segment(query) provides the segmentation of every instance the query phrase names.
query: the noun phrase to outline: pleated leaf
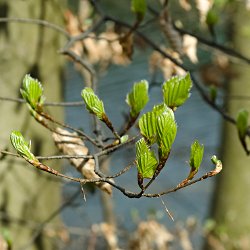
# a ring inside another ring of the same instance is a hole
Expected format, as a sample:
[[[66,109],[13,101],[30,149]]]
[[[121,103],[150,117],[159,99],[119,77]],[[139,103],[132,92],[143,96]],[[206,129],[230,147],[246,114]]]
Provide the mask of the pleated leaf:
[[[157,117],[158,117],[163,114],[166,113],[170,112],[172,115],[173,113],[171,109],[167,107],[167,105],[163,103],[164,104],[156,105],[154,106],[151,112],[148,112],[143,115],[139,120],[139,126],[141,134],[146,138],[149,144],[150,145],[151,145],[156,142],[156,129]]]
[[[240,110],[237,115],[237,118],[236,123],[239,135],[239,136],[242,140],[246,135],[248,127],[248,118],[249,114],[247,110]]]
[[[197,140],[191,145],[191,150],[189,163],[190,167],[195,169],[198,170],[201,164],[203,157],[204,149],[204,145],[200,144]]]
[[[139,120],[139,126],[141,134],[146,138],[149,144],[150,145],[151,145],[156,142],[156,120],[157,118],[155,113],[153,112],[146,112]]]
[[[143,80],[139,82],[134,83],[132,91],[128,94],[127,93],[126,101],[130,107],[131,108],[130,113],[132,117],[137,117],[142,109],[144,108],[147,103],[149,99],[148,94],[148,82],[145,80]]]
[[[156,105],[153,107],[152,112],[155,113],[155,114],[157,117],[163,114],[170,113],[173,117],[174,120],[174,114],[172,110],[164,103],[161,104],[157,105]]]
[[[40,108],[41,108],[42,105],[45,99],[45,98],[43,95],[43,88],[41,84],[38,80],[33,78],[29,75],[28,74],[24,76],[22,88],[20,90],[22,96],[25,101],[29,104],[32,109],[36,110]]]
[[[160,157],[164,157],[168,156],[169,153],[176,136],[177,130],[177,125],[175,121],[174,115],[172,110],[168,110],[170,111],[164,113],[161,115],[157,117],[156,131],[157,135],[157,141],[159,148]]]
[[[175,76],[171,78],[164,83],[162,88],[164,101],[167,106],[173,109],[175,109],[180,106],[189,98],[190,94],[190,90],[192,86],[192,83],[191,78],[189,73],[187,73],[184,77],[180,76]]]
[[[94,92],[91,88],[87,87],[82,90],[81,95],[85,103],[87,110],[91,113],[95,115],[101,120],[102,120],[105,114],[104,106],[103,103]]]
[[[33,160],[38,161],[35,157],[30,150],[30,143],[26,142],[24,138],[20,132],[18,131],[13,131],[10,136],[10,139],[13,146],[19,155],[30,160]]]
[[[143,138],[136,142],[136,159],[138,171],[142,176],[144,178],[151,178],[153,175],[155,171],[158,164],[157,158],[155,156],[154,152],[150,150],[144,138]]]

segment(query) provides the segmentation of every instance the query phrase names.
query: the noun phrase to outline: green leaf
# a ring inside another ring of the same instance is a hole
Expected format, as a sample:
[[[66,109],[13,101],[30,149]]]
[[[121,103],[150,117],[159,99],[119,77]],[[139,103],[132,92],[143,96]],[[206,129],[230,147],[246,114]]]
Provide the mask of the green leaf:
[[[87,87],[82,90],[81,95],[85,103],[87,110],[91,113],[95,115],[101,120],[103,120],[104,115],[105,117],[105,112],[103,103],[94,92],[91,88]]]
[[[120,139],[121,144],[122,144],[128,141],[129,136],[127,135],[123,135]]]
[[[214,9],[210,9],[207,14],[206,19],[206,21],[207,25],[212,26],[216,25],[218,23],[219,19],[218,11],[213,8]]]
[[[26,74],[23,80],[22,90],[21,88],[20,91],[22,96],[30,106],[32,109],[37,110],[41,108],[43,103],[44,103],[45,98],[43,95],[43,88],[41,84],[38,80],[33,78],[30,75]]]
[[[141,134],[145,137],[149,144],[150,145],[151,145],[156,142],[156,131],[157,117],[165,113],[167,113],[171,111],[171,115],[173,113],[171,109],[167,107],[167,105],[163,103],[163,104],[158,105],[154,106],[151,112],[148,112],[143,115],[139,120],[139,126]]]
[[[144,178],[150,178],[153,176],[155,171],[158,164],[157,158],[155,156],[154,152],[150,150],[144,139],[145,138],[143,138],[136,142],[136,159],[138,171],[142,176]]]
[[[142,18],[143,18],[146,12],[147,7],[146,0],[131,0],[131,10],[135,13],[140,15],[141,17]]]
[[[159,154],[161,158],[166,158],[168,155],[171,149],[173,143],[175,139],[177,131],[177,124],[176,124],[173,111],[169,108],[168,112],[164,112],[164,113],[157,117],[156,131],[157,135],[157,141],[159,148]]]
[[[218,159],[216,155],[213,155],[211,158],[212,163],[216,165],[221,164],[223,163]]]
[[[10,136],[10,139],[13,146],[16,149],[17,153],[26,159],[36,161],[38,161],[32,153],[31,154],[30,147],[30,143],[26,142],[24,138],[20,132],[18,131],[13,131]]]
[[[184,77],[180,76],[175,76],[166,81],[162,86],[163,94],[164,101],[166,105],[174,110],[175,109],[180,106],[189,98],[190,94],[190,90],[192,86],[192,83],[191,78],[189,73],[187,73]]]
[[[191,145],[191,150],[189,163],[190,167],[195,169],[199,169],[201,163],[203,158],[204,149],[204,145],[200,144],[199,143],[197,140]]]
[[[147,103],[149,99],[148,94],[148,82],[145,80],[143,80],[139,82],[134,83],[132,91],[128,94],[127,93],[126,101],[131,108],[131,109],[130,113],[132,117],[137,117],[142,109],[144,108]]]
[[[156,118],[155,113],[151,112],[146,112],[139,120],[139,126],[141,134],[145,137],[150,145],[152,145],[156,140]]]
[[[240,110],[237,115],[237,119],[236,123],[240,139],[244,139],[246,135],[248,127],[248,118],[249,114],[247,110]]]
[[[217,96],[217,87],[213,85],[209,87],[210,97],[210,101],[211,99],[212,103],[215,103]]]

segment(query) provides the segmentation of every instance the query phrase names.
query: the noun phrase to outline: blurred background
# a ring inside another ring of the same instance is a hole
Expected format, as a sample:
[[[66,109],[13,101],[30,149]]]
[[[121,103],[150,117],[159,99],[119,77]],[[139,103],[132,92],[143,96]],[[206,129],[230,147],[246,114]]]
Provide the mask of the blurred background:
[[[191,143],[196,139],[205,146],[204,157],[199,177],[213,169],[210,159],[213,154],[221,156],[225,168],[219,177],[211,178],[160,198],[150,198],[130,199],[114,188],[112,197],[91,186],[85,189],[85,200],[78,184],[65,181],[34,169],[21,159],[0,153],[0,249],[152,249],[250,249],[250,221],[246,220],[250,207],[248,191],[250,184],[248,176],[249,160],[239,140],[235,126],[225,121],[222,116],[228,113],[236,118],[238,110],[249,108],[250,89],[248,81],[249,27],[250,17],[248,1],[181,1],[148,1],[147,12],[137,31],[194,72],[205,94],[211,99],[211,93],[216,93],[216,104],[225,112],[221,115],[212,104],[203,100],[199,89],[193,86],[191,96],[185,104],[176,111],[178,133],[167,165],[150,188],[149,193],[158,193],[173,187],[185,179],[189,172],[188,163]],[[117,39],[116,35],[127,31],[125,23],[132,27],[136,19],[129,1],[47,0],[27,1],[19,0],[8,1],[0,0],[0,7],[0,98],[0,151],[13,151],[9,141],[11,130],[21,130],[26,139],[32,139],[32,150],[35,155],[50,156],[59,154],[50,133],[33,120],[26,106],[18,100],[23,77],[28,73],[42,82],[47,102],[81,102],[81,89],[92,84],[88,72],[69,58],[60,53],[67,41],[67,34],[73,36],[78,35],[96,23],[102,13],[114,19],[104,23],[88,36],[84,43],[76,42],[72,49],[86,60],[96,72],[98,96],[103,100],[106,112],[116,128],[121,128],[126,120],[126,115],[129,111],[125,99],[134,82],[146,79],[150,84],[150,100],[144,111],[150,111],[154,105],[162,102],[161,86],[164,80],[183,71],[161,55],[139,35],[133,35],[133,47],[127,43],[129,50],[122,54],[116,54],[115,50],[110,52],[103,41]],[[48,113],[60,120],[93,136],[93,121],[83,105],[75,106],[47,105]],[[116,173],[135,160],[134,144],[113,153],[103,161],[103,166],[110,175]],[[116,179],[117,183],[132,191],[138,191],[136,168],[132,168],[129,172]],[[79,173],[65,160],[52,160],[44,162],[65,174],[80,177]],[[187,52],[182,58],[178,57],[178,44],[187,34],[196,39],[195,45],[188,45],[194,52]],[[168,36],[158,19],[165,2],[168,6],[170,28]],[[166,206],[173,217],[174,222],[166,211]],[[130,133],[134,136],[138,130],[134,129]]]

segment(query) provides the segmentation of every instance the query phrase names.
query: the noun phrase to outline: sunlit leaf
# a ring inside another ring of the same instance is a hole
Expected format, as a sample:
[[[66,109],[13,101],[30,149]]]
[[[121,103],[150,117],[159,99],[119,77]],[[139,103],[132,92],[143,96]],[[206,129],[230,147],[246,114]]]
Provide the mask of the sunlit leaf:
[[[142,80],[142,81],[134,83],[132,91],[128,94],[127,93],[126,101],[131,108],[131,110],[130,112],[132,117],[136,117],[145,106],[147,103],[149,99],[148,94],[148,83],[146,80]]]
[[[248,118],[249,114],[247,110],[240,110],[237,115],[237,121],[236,123],[239,135],[239,136],[242,140],[246,135],[248,127]]]
[[[147,7],[146,0],[131,0],[131,10],[135,13],[140,15],[141,17],[142,18],[143,18],[146,12]]]
[[[91,88],[87,87],[82,90],[81,95],[85,103],[87,110],[91,113],[95,115],[101,120],[102,120],[105,114],[104,106],[103,103],[94,92]]]
[[[45,99],[45,98],[43,95],[43,88],[41,84],[38,80],[33,78],[30,75],[26,74],[23,80],[22,90],[21,88],[20,91],[22,96],[30,106],[32,109],[37,110],[41,107]]]
[[[139,120],[139,126],[141,134],[145,137],[150,145],[151,145],[156,142],[156,131],[157,117],[165,113],[167,113],[171,111],[172,116],[173,114],[173,113],[171,109],[167,107],[167,105],[163,103],[164,104],[156,105],[154,106],[151,112],[148,112],[143,115]]]
[[[175,139],[177,131],[177,125],[175,121],[174,115],[172,110],[169,109],[169,111],[165,113],[164,113],[157,117],[156,131],[157,135],[157,143],[159,146],[159,150],[160,157],[166,158],[168,155],[171,149],[173,143]]]
[[[151,112],[146,112],[139,120],[139,126],[141,134],[145,137],[150,145],[154,143],[156,140],[156,117],[155,113]]]
[[[158,162],[156,157],[155,156],[154,152],[150,150],[144,139],[145,138],[143,138],[136,142],[136,159],[138,171],[142,176],[144,178],[151,178],[153,175],[156,169]]]
[[[189,73],[187,73],[184,77],[180,76],[175,76],[171,78],[164,83],[162,88],[164,101],[166,105],[174,110],[175,109],[181,105],[189,98],[190,94],[190,90],[192,86],[192,83],[191,78]]]
[[[30,148],[30,144],[27,142],[25,140],[21,133],[18,131],[13,131],[10,136],[11,143],[18,153],[19,154],[23,157],[30,160],[38,161],[32,153],[31,154]]]
[[[204,145],[201,144],[200,145],[198,141],[194,141],[194,142],[191,146],[191,150],[189,164],[191,168],[197,169],[199,168],[203,158],[204,149]]]

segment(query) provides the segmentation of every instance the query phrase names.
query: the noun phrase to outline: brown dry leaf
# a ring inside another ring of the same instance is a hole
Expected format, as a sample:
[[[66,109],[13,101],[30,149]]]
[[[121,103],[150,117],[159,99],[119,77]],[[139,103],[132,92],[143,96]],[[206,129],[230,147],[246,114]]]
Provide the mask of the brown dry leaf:
[[[183,38],[183,48],[184,52],[188,57],[191,61],[191,62],[196,63],[198,62],[197,53],[197,42],[198,42],[196,38],[192,36],[188,35],[184,35]]]
[[[148,221],[144,221],[139,223],[137,230],[134,234],[133,238],[130,242],[130,249],[133,250],[146,250],[151,249],[162,250],[166,250],[170,249],[169,247],[169,243],[170,243],[174,240],[174,236],[161,224],[154,220],[150,220]]]
[[[132,59],[133,51],[134,37],[132,32],[129,36],[126,36],[126,39],[122,38],[121,40],[120,38],[120,43],[122,47],[123,54],[128,58],[131,60]]]
[[[196,8],[198,9],[200,17],[200,21],[201,23],[205,23],[207,14],[208,12],[211,8],[214,2],[214,0],[196,0]]]
[[[187,11],[190,11],[191,9],[192,8],[189,0],[179,0],[179,3],[182,8]]]
[[[8,244],[4,238],[0,235],[0,250],[8,250],[9,249]]]
[[[118,245],[118,241],[117,234],[116,235],[117,230],[115,226],[108,223],[99,223],[101,224],[96,224],[92,225],[92,232],[96,235],[101,235],[104,237],[108,244],[110,250],[121,250]]]
[[[75,53],[79,56],[85,56],[91,64],[95,64],[100,63],[104,69],[108,64],[112,63],[120,65],[125,65],[129,64],[133,51],[133,36],[129,36],[122,44],[119,40],[119,35],[115,32],[113,27],[107,27],[107,30],[97,36],[95,33],[90,33],[88,37],[81,41],[75,42],[71,49]],[[74,15],[68,9],[64,14],[66,22],[66,28],[70,35],[75,36],[80,34],[89,27],[80,23],[78,18]],[[84,16],[88,15],[85,12]]]
[[[78,19],[70,10],[66,10],[64,14],[64,16],[66,23],[66,30],[68,31],[71,36],[76,36],[82,33],[83,31],[83,29],[81,29],[81,26]],[[82,41],[78,41],[74,43],[74,44],[71,48],[72,51],[79,56],[81,56],[83,52],[83,45]]]
[[[191,242],[190,236],[188,231],[183,225],[179,225],[177,228],[177,230],[178,240],[183,250],[192,250],[194,249]]]
[[[86,26],[85,22],[86,24],[85,20],[89,18],[91,14],[92,9],[91,6],[90,1],[88,0],[81,0],[80,2],[79,0],[78,12],[79,20],[81,24],[85,24]]]
[[[161,14],[159,18],[160,25],[162,30],[168,41],[170,45],[173,50],[181,55],[183,52],[182,45],[182,41],[181,36],[178,31],[175,30],[173,26],[172,21],[170,14],[166,8]]]
[[[59,150],[63,152],[63,154],[68,155],[87,155],[88,153],[88,149],[80,138],[76,137],[71,137],[72,135],[76,136],[77,134],[74,132],[70,132],[66,130],[62,129],[58,127],[56,130],[59,134],[55,133],[51,134]],[[83,176],[87,179],[99,179],[99,177],[94,171],[95,164],[94,159],[85,160],[83,159],[77,159],[73,158],[69,160]],[[100,189],[108,193],[108,194],[112,194],[112,187],[110,184],[103,182],[98,182],[96,183],[95,183]]]
[[[151,72],[155,72],[158,68],[163,73],[164,79],[168,79],[174,75],[185,75],[185,71],[181,68],[175,65],[170,59],[166,58],[163,57],[159,52],[155,51],[151,54],[149,62],[150,70]],[[180,60],[179,57],[178,53],[168,50],[166,50],[167,52],[177,60]]]

